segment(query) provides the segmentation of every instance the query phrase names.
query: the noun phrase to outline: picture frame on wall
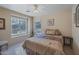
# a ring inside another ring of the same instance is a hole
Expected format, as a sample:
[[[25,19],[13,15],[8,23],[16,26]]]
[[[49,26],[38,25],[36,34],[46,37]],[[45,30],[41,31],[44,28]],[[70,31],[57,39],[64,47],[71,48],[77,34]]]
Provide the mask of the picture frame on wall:
[[[79,3],[76,8],[75,19],[76,27],[79,27]]]
[[[3,29],[5,29],[5,19],[4,18],[0,18],[0,30]]]
[[[54,19],[48,19],[48,26],[54,26]]]

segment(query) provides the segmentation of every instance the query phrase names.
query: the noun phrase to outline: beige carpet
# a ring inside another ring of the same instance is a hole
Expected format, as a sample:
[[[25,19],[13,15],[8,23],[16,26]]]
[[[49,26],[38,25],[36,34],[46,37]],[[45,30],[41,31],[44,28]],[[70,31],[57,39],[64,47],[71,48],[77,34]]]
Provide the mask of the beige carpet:
[[[8,48],[8,50],[2,51],[2,54],[5,55],[26,55],[26,51],[22,48],[22,44],[17,44],[13,46]]]

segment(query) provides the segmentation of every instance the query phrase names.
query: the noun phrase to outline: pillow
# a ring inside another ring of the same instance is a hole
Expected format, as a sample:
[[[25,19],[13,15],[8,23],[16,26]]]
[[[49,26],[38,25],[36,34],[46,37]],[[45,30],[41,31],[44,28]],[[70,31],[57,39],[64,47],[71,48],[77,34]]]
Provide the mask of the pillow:
[[[47,35],[61,35],[61,32],[57,29],[47,29],[46,32]]]
[[[37,33],[36,32],[35,37],[41,38],[44,38],[45,35],[42,33]]]
[[[61,35],[61,33],[57,28],[55,31],[55,35]]]
[[[49,35],[55,35],[55,30],[46,30],[46,34]]]

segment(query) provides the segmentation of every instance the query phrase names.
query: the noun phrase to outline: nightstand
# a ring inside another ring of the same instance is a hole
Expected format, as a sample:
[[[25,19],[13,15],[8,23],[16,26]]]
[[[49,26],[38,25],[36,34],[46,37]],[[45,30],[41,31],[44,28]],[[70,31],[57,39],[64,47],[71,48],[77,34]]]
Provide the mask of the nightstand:
[[[62,45],[66,45],[71,47],[72,49],[73,39],[74,38],[67,36],[63,36],[63,40],[64,44]]]

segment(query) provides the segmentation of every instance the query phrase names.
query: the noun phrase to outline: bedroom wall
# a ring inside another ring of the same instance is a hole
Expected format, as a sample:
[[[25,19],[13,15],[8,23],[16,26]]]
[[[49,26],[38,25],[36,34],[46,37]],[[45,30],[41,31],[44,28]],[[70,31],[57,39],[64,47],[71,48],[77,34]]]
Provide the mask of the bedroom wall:
[[[5,29],[4,30],[0,30],[0,40],[3,40],[8,41],[9,46],[10,46],[17,43],[24,41],[27,37],[28,36],[24,36],[13,38],[11,38],[11,23],[10,22],[11,18],[10,18],[12,14],[15,15],[25,17],[27,16],[23,14],[21,14],[19,13],[14,11],[3,8],[0,7],[0,18],[5,18]],[[26,17],[30,17],[31,16],[28,16]],[[31,17],[31,18],[32,18],[33,17]]]
[[[73,40],[73,47],[75,54],[79,54],[79,27],[77,27],[75,26],[74,17],[75,10],[77,5],[73,5],[72,12],[72,28]]]
[[[72,36],[72,9],[70,10],[62,10],[51,15],[44,15],[36,17],[35,18],[34,20],[37,21],[35,20],[40,20],[41,22],[42,32],[45,32],[46,28],[54,28],[52,29],[56,28],[59,29],[62,33],[63,35],[68,36]],[[47,23],[48,19],[53,19],[54,18],[55,19],[54,24],[55,22],[54,26],[48,26]]]

